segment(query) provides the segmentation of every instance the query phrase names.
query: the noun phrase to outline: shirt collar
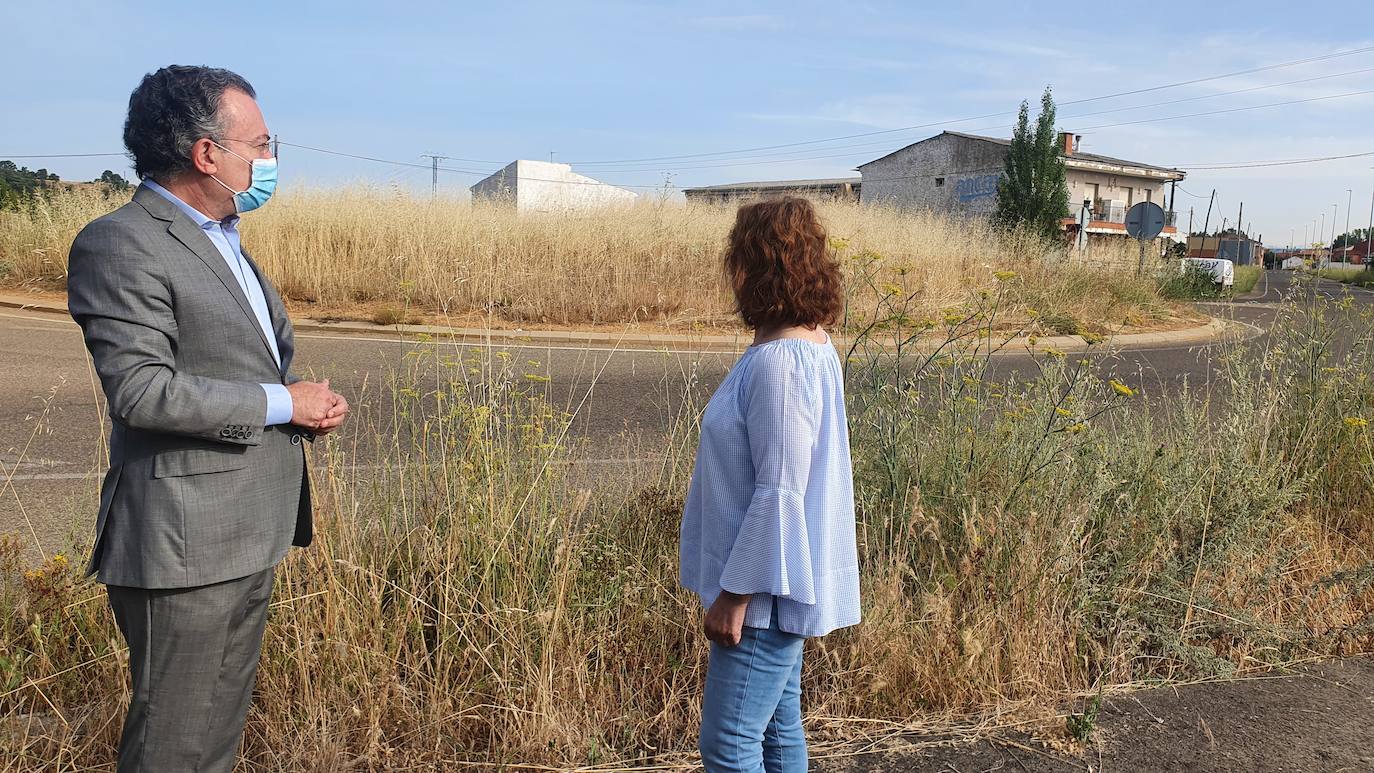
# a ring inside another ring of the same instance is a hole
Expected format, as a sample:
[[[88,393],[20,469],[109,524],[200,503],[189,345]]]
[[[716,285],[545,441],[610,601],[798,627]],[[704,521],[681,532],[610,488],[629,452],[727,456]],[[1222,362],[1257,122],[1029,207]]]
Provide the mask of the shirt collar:
[[[160,185],[150,178],[145,178],[141,183],[164,197],[189,217],[199,227],[204,230],[209,230],[213,228],[220,228],[225,231],[234,231],[239,220],[238,215],[232,215],[220,221],[213,220],[178,197]]]

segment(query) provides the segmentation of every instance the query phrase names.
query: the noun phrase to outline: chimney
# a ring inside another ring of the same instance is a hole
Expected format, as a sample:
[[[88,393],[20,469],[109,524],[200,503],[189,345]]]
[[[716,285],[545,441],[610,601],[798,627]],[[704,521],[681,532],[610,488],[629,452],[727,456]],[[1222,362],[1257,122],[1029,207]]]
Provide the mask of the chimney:
[[[1062,154],[1067,157],[1075,155],[1081,136],[1070,132],[1060,132],[1059,136]]]

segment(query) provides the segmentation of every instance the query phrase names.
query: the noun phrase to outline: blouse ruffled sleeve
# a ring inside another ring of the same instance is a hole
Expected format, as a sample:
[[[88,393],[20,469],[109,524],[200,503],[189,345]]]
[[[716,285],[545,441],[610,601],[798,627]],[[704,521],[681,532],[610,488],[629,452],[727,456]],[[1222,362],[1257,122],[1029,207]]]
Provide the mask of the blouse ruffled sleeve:
[[[755,353],[742,400],[755,479],[753,495],[720,578],[721,589],[741,595],[763,593],[805,604],[817,603],[804,499],[811,466],[811,458],[818,437],[819,386],[800,360],[799,354],[784,347],[770,347]]]

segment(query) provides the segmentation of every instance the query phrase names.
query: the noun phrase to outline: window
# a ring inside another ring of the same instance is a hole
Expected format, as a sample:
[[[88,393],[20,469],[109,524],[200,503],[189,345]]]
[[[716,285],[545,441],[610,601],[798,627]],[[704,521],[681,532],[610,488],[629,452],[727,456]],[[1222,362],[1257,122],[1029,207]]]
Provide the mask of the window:
[[[945,181],[945,177],[934,177],[935,187],[943,187]]]

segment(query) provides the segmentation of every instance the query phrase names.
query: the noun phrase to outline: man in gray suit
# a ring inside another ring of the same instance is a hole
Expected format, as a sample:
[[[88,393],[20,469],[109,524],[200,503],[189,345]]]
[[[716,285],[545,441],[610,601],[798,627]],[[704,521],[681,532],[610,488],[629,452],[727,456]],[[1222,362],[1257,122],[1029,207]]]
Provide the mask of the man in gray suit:
[[[77,236],[70,253],[68,288],[70,313],[80,325],[103,387],[111,416],[110,469],[103,483],[90,571],[106,584],[111,608],[130,649],[132,696],[119,748],[119,771],[230,771],[234,765],[254,682],[275,568],[293,544],[305,547],[312,539],[311,503],[302,442],[338,428],[348,415],[348,404],[325,383],[306,382],[288,374],[294,350],[292,329],[280,297],[239,244],[238,215],[264,204],[275,186],[276,170],[267,128],[250,84],[236,74],[216,68],[172,66],[147,75],[131,96],[123,138],[142,183],[130,203],[90,224]]]

